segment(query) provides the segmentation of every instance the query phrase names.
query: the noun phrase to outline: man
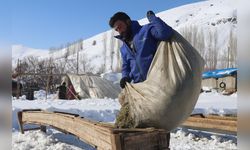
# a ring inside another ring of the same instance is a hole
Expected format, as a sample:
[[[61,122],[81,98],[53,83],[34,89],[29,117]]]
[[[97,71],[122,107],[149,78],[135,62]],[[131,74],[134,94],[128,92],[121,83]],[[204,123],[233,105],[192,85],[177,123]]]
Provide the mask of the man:
[[[61,99],[66,99],[66,88],[67,90],[66,84],[64,81],[61,86],[60,84],[59,88],[58,86],[57,89],[59,90],[58,94],[58,98]]]
[[[123,44],[120,50],[122,58],[122,79],[120,80],[120,84],[121,88],[125,88],[126,82],[131,82],[136,83],[145,81],[151,63],[154,57],[159,42],[161,41],[170,39],[173,34],[173,29],[169,26],[163,21],[159,18],[155,16],[154,12],[148,10],[147,17],[150,23],[142,26],[136,21],[130,19],[130,18],[126,13],[122,12],[118,12],[111,17],[109,23],[110,26],[120,34],[115,37],[123,41]]]

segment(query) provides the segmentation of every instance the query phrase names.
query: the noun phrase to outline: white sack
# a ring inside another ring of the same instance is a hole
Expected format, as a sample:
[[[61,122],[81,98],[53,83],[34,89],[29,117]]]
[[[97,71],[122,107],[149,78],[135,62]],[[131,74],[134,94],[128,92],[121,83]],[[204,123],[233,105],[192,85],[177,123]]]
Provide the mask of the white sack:
[[[200,55],[180,34],[175,31],[174,36],[168,41],[164,41],[159,44],[158,48],[149,70],[146,81],[135,84],[128,84],[119,97],[125,96],[125,102],[129,102],[131,116],[135,121],[136,127],[154,127],[166,129],[168,131],[172,130],[188,118],[192,111],[197,101],[201,87],[202,72],[204,64],[204,61]]]

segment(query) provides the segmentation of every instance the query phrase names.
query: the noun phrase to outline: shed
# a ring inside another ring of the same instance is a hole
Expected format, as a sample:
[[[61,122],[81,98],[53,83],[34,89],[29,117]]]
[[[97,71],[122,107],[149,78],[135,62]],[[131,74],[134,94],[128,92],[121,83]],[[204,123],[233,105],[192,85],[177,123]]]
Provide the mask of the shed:
[[[204,72],[202,75],[203,80],[202,81],[202,87],[208,87],[214,89],[216,89],[222,91],[229,91],[233,92],[237,91],[237,68],[224,68],[226,69],[221,69],[210,71]]]

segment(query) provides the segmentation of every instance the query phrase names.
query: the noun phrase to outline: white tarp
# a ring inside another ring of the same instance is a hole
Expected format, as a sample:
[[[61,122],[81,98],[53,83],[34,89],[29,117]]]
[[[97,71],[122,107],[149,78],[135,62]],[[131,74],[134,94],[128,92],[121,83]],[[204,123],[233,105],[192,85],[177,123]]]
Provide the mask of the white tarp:
[[[117,98],[119,93],[120,93],[120,87],[117,86],[112,83],[112,82],[95,75],[87,75],[89,74],[79,75],[69,74],[67,75],[75,90],[81,98],[106,98],[104,97],[111,98]],[[68,80],[66,79],[63,80],[66,81],[67,85],[70,83],[65,80]]]
[[[179,33],[175,32],[174,36],[168,41],[164,41],[159,44],[158,48],[149,70],[146,81],[135,84],[128,84],[119,96],[119,99],[122,105],[128,102],[130,110],[131,116],[135,122],[135,127],[153,127],[162,128],[170,131],[187,119],[191,113],[197,101],[201,87],[202,72],[204,64],[204,61],[195,48],[192,47]]]

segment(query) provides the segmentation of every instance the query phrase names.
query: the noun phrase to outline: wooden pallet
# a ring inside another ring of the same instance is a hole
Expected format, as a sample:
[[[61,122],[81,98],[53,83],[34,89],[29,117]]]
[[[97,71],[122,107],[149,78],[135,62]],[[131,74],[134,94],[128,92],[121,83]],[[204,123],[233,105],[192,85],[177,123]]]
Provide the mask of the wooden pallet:
[[[42,131],[46,132],[46,126],[50,126],[59,130],[65,133],[73,134],[85,142],[95,147],[99,150],[167,150],[169,146],[170,135],[171,134],[162,129],[158,129],[150,128],[142,129],[138,128],[132,129],[119,129],[114,127],[113,124],[92,121],[81,117],[79,115],[75,114],[60,112],[53,112],[43,111],[39,109],[35,110],[25,110],[18,112],[18,115],[20,130],[23,134],[27,130],[33,130],[31,129],[24,129],[24,124],[35,124],[39,125]],[[33,129],[38,129],[37,127]]]

